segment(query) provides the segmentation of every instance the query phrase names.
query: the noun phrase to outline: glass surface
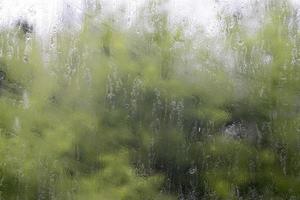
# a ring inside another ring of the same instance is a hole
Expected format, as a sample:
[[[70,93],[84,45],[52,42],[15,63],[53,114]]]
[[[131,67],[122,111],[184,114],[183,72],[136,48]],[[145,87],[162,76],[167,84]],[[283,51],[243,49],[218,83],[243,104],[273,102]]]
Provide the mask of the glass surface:
[[[0,200],[169,200],[173,199],[186,200],[255,200],[259,199],[300,200],[300,3],[296,0],[239,1],[235,0],[134,0],[86,0],[82,1],[60,0],[53,1],[23,0],[0,0]]]

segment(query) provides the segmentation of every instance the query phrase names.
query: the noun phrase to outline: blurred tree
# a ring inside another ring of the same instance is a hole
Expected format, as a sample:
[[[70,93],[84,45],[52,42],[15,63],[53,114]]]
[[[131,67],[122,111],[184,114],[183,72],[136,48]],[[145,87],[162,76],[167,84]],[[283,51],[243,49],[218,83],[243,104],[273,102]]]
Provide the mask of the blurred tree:
[[[163,9],[165,1],[152,1],[139,11],[141,16],[131,28],[123,29],[109,20],[98,22],[96,14],[86,16],[81,32],[74,33],[58,32],[52,47],[55,51],[50,53],[46,64],[37,39],[23,29],[1,31],[0,36],[0,89],[0,198],[5,199],[164,199],[298,199],[299,195],[299,111],[298,26],[294,9],[283,1],[267,1],[264,22],[255,34],[249,34],[243,24],[241,15],[228,16],[224,14],[224,44],[220,42],[220,38],[210,38],[202,34],[194,36],[186,35],[183,27],[171,25],[167,14]],[[233,57],[233,66],[229,66],[228,56]],[[224,45],[221,53],[216,50],[217,45]]]

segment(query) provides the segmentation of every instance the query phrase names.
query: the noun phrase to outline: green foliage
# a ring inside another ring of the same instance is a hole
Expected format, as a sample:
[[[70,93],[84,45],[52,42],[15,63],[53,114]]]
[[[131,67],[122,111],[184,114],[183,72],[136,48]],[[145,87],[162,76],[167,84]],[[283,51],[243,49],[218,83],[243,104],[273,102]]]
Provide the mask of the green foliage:
[[[293,8],[286,4],[268,3],[265,20],[257,32],[249,34],[236,17],[224,16],[225,26],[224,54],[215,53],[213,40],[202,34],[195,37],[185,36],[183,28],[169,26],[168,15],[159,9],[160,2],[153,2],[143,10],[146,17],[129,29],[123,29],[112,23],[99,22],[87,16],[80,32],[72,33],[59,32],[51,45],[52,49],[45,53],[41,50],[38,40],[19,30],[1,31],[0,36],[1,52],[0,67],[0,199],[143,199],[296,199],[300,198],[299,165],[299,118],[300,73],[299,66],[299,36]],[[235,58],[231,67],[226,61],[227,57]]]

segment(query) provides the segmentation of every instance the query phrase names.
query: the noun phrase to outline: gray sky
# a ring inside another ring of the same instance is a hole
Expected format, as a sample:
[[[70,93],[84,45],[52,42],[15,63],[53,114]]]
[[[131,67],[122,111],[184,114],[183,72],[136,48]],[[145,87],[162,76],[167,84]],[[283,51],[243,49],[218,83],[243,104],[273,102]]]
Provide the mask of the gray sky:
[[[36,25],[37,32],[41,34],[47,33],[51,28],[53,26],[61,23],[62,19],[67,20],[66,12],[71,12],[72,20],[75,21],[80,19],[85,0],[0,0],[0,26],[6,26],[13,23],[18,18],[24,17],[32,23]],[[215,16],[217,12],[217,5],[215,4],[215,0],[170,0],[168,5],[165,7],[170,11],[172,20],[177,21],[187,20],[194,24],[201,24],[207,27],[212,28],[215,22]],[[121,6],[125,6],[127,9],[126,15],[130,18],[134,18],[135,10],[147,0],[102,0],[102,7],[105,12],[113,12]],[[227,0],[222,4],[236,4],[237,0],[231,0],[231,2]]]
[[[80,20],[84,6],[84,4],[87,0],[0,0],[0,27],[6,26],[14,23],[17,19],[22,17],[35,24],[37,33],[41,35],[46,34],[55,26],[59,26],[63,21],[69,23],[76,23],[80,24]],[[169,10],[171,18],[175,23],[183,21],[188,21],[192,26],[201,25],[205,28],[207,32],[213,32],[217,29],[216,20],[216,15],[220,8],[225,8],[226,11],[232,12],[238,9],[240,10],[247,9],[251,2],[258,1],[256,2],[261,2],[264,0],[170,0],[166,8]],[[100,0],[102,8],[105,12],[113,12],[121,6],[125,6],[127,18],[133,19],[135,15],[135,11],[147,0]],[[296,5],[300,5],[300,0],[292,0],[290,1]],[[89,0],[92,2],[97,0]]]

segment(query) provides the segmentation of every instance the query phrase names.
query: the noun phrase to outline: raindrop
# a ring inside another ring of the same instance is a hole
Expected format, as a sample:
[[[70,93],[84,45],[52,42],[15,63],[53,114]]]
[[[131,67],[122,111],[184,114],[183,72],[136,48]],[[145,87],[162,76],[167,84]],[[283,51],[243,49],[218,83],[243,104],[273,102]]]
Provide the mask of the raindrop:
[[[20,122],[19,117],[15,117],[14,122],[13,128],[16,133],[18,133],[21,127],[21,126]]]
[[[197,172],[197,167],[194,167],[189,169],[189,174],[193,175],[194,174]]]
[[[28,109],[30,105],[28,94],[26,90],[24,90],[23,95],[23,105],[24,109]]]

